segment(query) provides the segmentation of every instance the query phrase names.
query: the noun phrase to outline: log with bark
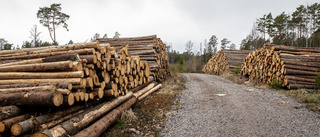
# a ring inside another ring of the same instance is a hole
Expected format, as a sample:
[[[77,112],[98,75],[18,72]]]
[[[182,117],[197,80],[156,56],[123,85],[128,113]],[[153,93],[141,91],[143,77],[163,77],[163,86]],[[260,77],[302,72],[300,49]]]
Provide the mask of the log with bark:
[[[244,60],[246,57],[250,52],[249,50],[221,50],[210,58],[209,60],[203,68],[202,70],[204,73],[217,74],[219,75],[224,73],[228,71],[231,71],[235,73],[239,73],[240,71],[241,66],[244,62]]]
[[[269,44],[265,44],[265,47],[252,52],[246,57],[245,62],[242,66],[242,74],[249,76],[249,80],[255,80],[259,82],[264,83],[283,82],[283,87],[286,87],[290,89],[299,88],[315,89],[319,88],[315,82],[315,78],[317,77],[317,74],[320,70],[319,61],[320,57],[320,53],[317,52],[320,51],[320,48],[310,48],[294,47],[278,45]]]

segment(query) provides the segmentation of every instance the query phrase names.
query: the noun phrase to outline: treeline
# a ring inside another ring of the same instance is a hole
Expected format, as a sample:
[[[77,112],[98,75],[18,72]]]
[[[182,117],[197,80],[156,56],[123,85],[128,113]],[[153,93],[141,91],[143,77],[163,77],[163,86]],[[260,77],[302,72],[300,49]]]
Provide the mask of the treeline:
[[[195,46],[193,42],[192,41],[188,41],[185,45],[185,51],[181,53],[178,52],[180,51],[173,50],[173,45],[169,43],[169,45],[167,42],[167,49],[171,71],[176,72],[185,73],[183,72],[200,73],[203,67],[206,63],[212,56],[213,55],[217,53],[219,42],[218,43],[218,38],[214,35],[212,35],[207,42],[206,38],[203,43],[202,41],[199,46],[199,49],[195,49],[194,46]],[[220,42],[220,49],[231,49],[235,50],[237,46],[226,38],[223,38]]]
[[[310,5],[301,5],[291,14],[287,14],[283,11],[281,14],[274,17],[271,13],[263,15],[263,17],[257,19],[253,26],[250,34],[246,38],[242,40],[241,45],[241,49],[249,49],[253,50],[262,47],[264,43],[270,43],[284,45],[299,47],[320,47],[320,4],[316,3]]]

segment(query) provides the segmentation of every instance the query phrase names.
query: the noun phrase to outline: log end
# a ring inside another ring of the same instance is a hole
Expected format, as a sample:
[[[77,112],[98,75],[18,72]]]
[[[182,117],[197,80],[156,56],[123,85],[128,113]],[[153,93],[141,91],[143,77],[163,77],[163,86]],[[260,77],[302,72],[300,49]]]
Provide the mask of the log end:
[[[11,131],[12,135],[17,136],[21,134],[22,129],[20,125],[19,124],[15,124],[11,127]]]
[[[63,104],[63,95],[61,93],[57,92],[55,92],[53,96],[52,100],[55,106],[61,106],[59,105]]]
[[[72,93],[71,92],[68,96],[68,105],[71,106],[74,104],[74,94]]]
[[[0,133],[3,133],[5,130],[5,126],[4,122],[0,121]]]
[[[98,91],[98,96],[100,99],[103,98],[104,94],[104,91],[101,87]]]

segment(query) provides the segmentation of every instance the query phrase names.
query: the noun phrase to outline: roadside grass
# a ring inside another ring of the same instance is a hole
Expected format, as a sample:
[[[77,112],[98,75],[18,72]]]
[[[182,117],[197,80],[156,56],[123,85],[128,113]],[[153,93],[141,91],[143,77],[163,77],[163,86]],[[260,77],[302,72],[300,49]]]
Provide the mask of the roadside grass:
[[[246,80],[246,78],[241,75],[242,74],[227,71],[227,72],[224,73],[219,76],[221,76],[226,78],[238,84],[244,84],[244,83]]]
[[[281,90],[280,92],[288,96],[290,96],[294,98],[296,100],[301,103],[304,103],[306,108],[307,108],[320,114],[320,91],[314,90],[298,89],[294,89],[296,90]]]
[[[122,114],[121,119],[119,119],[109,128],[105,132],[101,137],[107,137],[111,136],[120,137],[127,137],[148,136],[152,136],[156,137],[160,136],[160,132],[162,129],[166,120],[166,117],[170,116],[170,112],[171,106],[177,104],[176,98],[180,91],[185,89],[185,81],[186,81],[184,77],[177,73],[173,73],[166,81],[162,82],[162,88],[150,95],[144,99],[138,102],[129,109]],[[139,134],[131,132],[130,128],[136,130]]]

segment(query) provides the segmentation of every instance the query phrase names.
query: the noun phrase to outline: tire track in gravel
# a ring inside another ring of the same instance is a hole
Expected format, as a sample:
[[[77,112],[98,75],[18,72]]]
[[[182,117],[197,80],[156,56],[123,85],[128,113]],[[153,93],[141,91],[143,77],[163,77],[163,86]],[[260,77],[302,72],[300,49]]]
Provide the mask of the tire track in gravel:
[[[172,116],[168,117],[164,128],[160,134],[162,136],[320,136],[320,119],[317,114],[304,108],[298,109],[294,108],[301,105],[293,99],[284,95],[277,93],[275,90],[261,89],[236,84],[225,78],[213,75],[201,74],[196,74],[184,73],[183,75],[187,77],[186,90],[182,91],[178,98],[179,102],[179,109],[173,109]],[[225,96],[218,96],[217,94],[225,94]]]

